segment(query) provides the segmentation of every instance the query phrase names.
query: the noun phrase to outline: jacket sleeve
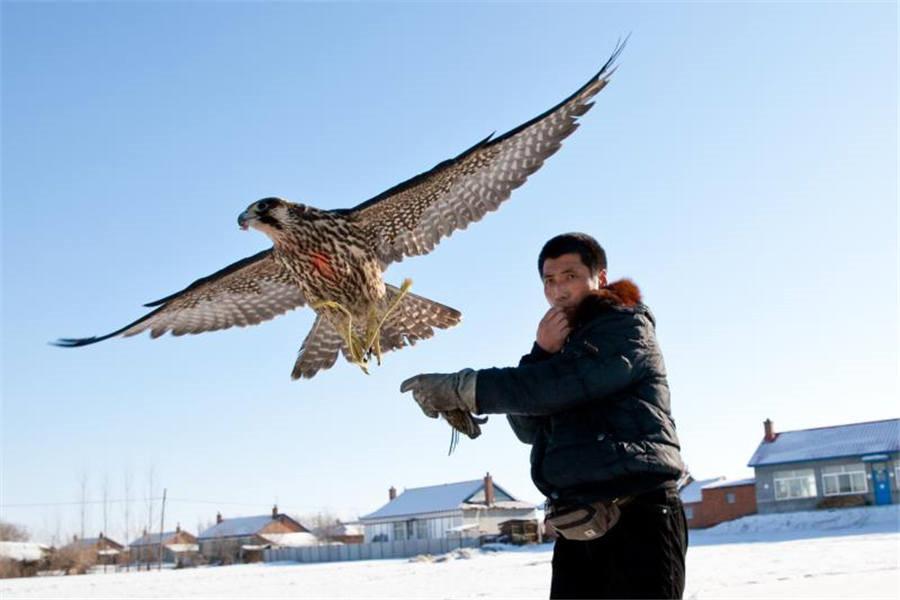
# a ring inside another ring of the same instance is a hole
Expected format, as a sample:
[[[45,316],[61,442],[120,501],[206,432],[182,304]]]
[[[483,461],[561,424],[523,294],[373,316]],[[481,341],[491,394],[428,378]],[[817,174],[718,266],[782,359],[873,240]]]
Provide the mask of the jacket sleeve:
[[[478,371],[476,400],[480,414],[499,414],[543,416],[574,409],[587,403],[601,400],[627,387],[639,379],[646,348],[639,339],[627,341],[598,332],[586,335],[575,347],[541,361],[512,368],[495,368]]]
[[[507,419],[513,431],[521,442],[528,444],[534,443],[543,424],[544,419],[540,417],[512,414],[507,414]],[[548,359],[554,356],[554,354],[546,351],[535,342],[530,353],[523,356],[519,362],[519,366],[530,364],[535,364]]]

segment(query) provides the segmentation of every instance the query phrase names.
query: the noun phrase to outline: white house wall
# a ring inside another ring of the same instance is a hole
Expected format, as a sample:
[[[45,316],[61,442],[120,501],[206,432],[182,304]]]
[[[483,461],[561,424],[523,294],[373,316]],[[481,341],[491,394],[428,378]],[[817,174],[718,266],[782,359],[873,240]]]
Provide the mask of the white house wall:
[[[384,535],[388,541],[395,541],[394,532],[394,524],[400,522],[405,524],[409,521],[423,522],[427,523],[427,539],[438,539],[447,537],[446,530],[463,525],[462,512],[454,514],[447,514],[424,517],[417,517],[411,516],[372,523],[364,523],[365,530],[364,535],[365,542],[372,542],[378,535]],[[415,539],[416,531],[414,524],[413,536]]]

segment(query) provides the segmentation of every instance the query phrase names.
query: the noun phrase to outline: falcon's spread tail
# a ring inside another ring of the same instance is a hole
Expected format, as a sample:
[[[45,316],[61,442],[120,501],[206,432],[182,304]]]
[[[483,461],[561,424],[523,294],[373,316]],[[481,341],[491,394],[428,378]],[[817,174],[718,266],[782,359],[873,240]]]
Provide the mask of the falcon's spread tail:
[[[381,328],[380,335],[381,350],[384,352],[401,348],[407,345],[414,345],[418,340],[430,338],[434,335],[434,328],[446,329],[456,325],[461,321],[462,316],[460,312],[450,307],[411,293],[406,293],[396,308],[390,314]],[[387,301],[388,305],[401,293],[400,289],[387,284]]]
[[[459,323],[462,316],[460,312],[450,307],[417,295],[406,292],[380,328],[380,349],[382,353],[402,348],[433,336],[435,328],[446,329]],[[292,379],[311,378],[319,371],[329,369],[335,362],[339,350],[349,361],[349,350],[333,324],[319,313],[302,346],[292,372]],[[401,293],[401,289],[387,284],[386,305],[390,306]]]

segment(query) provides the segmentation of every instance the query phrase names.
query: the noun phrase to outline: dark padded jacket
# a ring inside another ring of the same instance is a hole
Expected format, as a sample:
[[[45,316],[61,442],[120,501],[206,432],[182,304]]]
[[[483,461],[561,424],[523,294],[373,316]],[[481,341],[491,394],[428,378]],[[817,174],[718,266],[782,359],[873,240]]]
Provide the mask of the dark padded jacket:
[[[574,313],[572,332],[560,352],[551,355],[536,345],[517,367],[479,370],[477,379],[476,401],[480,414],[506,414],[519,440],[532,445],[531,459],[534,484],[550,499],[581,501],[616,498],[654,489],[678,479],[684,469],[674,422],[670,413],[669,391],[663,359],[656,340],[654,319],[648,308],[641,303],[639,289],[629,280],[621,280],[589,295]]]

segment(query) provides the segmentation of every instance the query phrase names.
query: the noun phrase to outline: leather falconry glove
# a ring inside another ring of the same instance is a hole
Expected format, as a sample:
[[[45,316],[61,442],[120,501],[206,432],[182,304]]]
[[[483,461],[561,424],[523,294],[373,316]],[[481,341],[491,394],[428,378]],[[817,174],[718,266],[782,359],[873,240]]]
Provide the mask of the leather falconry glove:
[[[471,413],[477,413],[476,397],[476,386],[477,372],[471,369],[465,369],[456,373],[446,374],[420,374],[406,380],[401,384],[400,392],[412,391],[414,398],[426,416],[432,418],[443,417],[453,428],[449,453],[453,452],[458,442],[460,432],[474,440],[481,434],[480,424],[487,422],[487,418],[477,418]]]

